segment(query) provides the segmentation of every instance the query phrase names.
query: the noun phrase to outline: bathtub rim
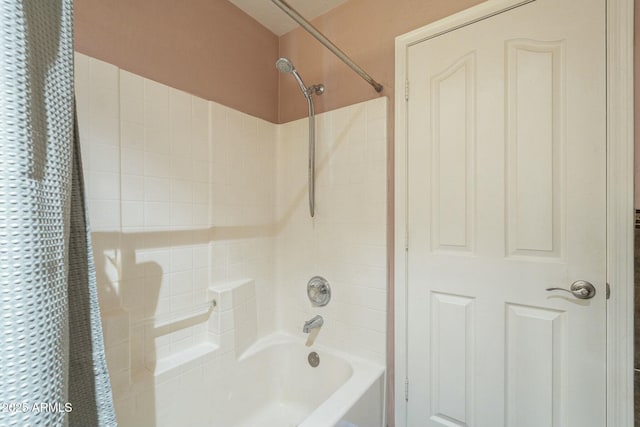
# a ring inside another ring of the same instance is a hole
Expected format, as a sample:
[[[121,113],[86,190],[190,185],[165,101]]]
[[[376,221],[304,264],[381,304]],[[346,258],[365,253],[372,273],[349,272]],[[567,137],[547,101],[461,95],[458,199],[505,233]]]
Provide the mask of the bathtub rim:
[[[386,384],[384,380],[385,366],[380,364],[340,350],[320,344],[315,344],[307,348],[311,351],[317,351],[321,353],[327,353],[344,360],[351,366],[352,375],[333,392],[298,425],[298,427],[331,427],[336,425],[371,387],[382,377],[382,393],[380,405],[384,405],[384,397],[386,390]],[[241,354],[238,358],[238,362],[244,361],[271,347],[284,344],[292,344],[305,347],[303,338],[284,332],[274,332],[258,340]],[[381,407],[382,412],[384,415],[384,407]]]

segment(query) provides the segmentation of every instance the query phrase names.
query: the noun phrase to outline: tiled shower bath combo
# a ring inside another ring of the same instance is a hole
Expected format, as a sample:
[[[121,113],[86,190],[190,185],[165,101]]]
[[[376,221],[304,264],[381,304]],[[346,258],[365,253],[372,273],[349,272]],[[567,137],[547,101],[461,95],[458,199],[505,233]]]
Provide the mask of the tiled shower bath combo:
[[[107,356],[117,415],[120,426],[238,426],[273,425],[328,426],[343,421],[365,426],[382,425],[386,330],[386,97],[317,115],[316,218],[309,218],[307,194],[307,119],[277,125],[149,80],[79,53],[76,57],[77,105]],[[331,283],[332,297],[328,306],[314,307],[307,298],[306,283],[319,274]],[[305,347],[304,323],[318,314],[324,320],[312,347]],[[312,351],[319,355],[319,366],[312,368],[306,360]]]

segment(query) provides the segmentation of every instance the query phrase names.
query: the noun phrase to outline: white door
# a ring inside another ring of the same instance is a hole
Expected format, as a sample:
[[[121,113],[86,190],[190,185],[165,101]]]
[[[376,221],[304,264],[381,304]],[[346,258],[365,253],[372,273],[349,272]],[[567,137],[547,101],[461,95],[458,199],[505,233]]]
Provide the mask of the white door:
[[[408,427],[438,426],[519,427],[605,427],[606,252],[605,109],[605,0],[538,0],[413,45],[408,50],[407,198],[408,202],[407,315]],[[568,288],[578,279],[592,283],[597,293],[590,299],[580,299],[563,290],[547,291],[550,287]]]

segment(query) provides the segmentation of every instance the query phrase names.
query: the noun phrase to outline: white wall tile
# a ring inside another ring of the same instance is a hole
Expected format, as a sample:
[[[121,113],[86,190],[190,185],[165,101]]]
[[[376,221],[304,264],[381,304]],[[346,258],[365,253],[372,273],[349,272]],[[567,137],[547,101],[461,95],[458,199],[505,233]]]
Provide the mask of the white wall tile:
[[[89,134],[90,142],[93,143],[117,146],[119,145],[119,111],[118,92],[119,78],[117,67],[101,61],[91,58],[89,61],[89,79],[87,88],[89,91],[89,121],[91,124],[91,130]]]
[[[170,274],[171,290],[172,295],[190,294],[193,290],[193,270],[186,270]]]
[[[123,201],[143,201],[145,196],[144,191],[144,177],[139,175],[122,174],[120,178],[121,184],[121,196]]]
[[[144,200],[151,202],[170,202],[171,198],[170,185],[172,181],[168,178],[157,178],[153,176],[144,177],[143,183],[144,187]]]
[[[178,156],[190,156],[192,153],[192,148],[193,142],[191,124],[191,95],[174,89],[169,89],[169,119],[171,142],[171,153]]]
[[[88,203],[90,224],[93,231],[120,231],[120,202],[117,200],[102,200],[89,198]]]
[[[174,178],[170,182],[170,198],[172,202],[185,203],[191,203],[193,199],[193,182],[189,180],[179,179]]]
[[[149,227],[158,230],[164,227],[165,228],[170,226],[171,219],[170,218],[170,203],[166,202],[145,202],[144,209],[144,223],[145,227]]]
[[[120,126],[120,133],[121,143],[123,147],[136,148],[140,150],[144,150],[144,128],[143,124],[122,120]],[[126,112],[126,108],[121,111]]]
[[[193,249],[190,247],[177,247],[171,249],[171,272],[177,272],[184,271],[193,269]]]
[[[193,217],[194,205],[190,203],[176,203],[172,202],[170,205],[170,225],[176,229],[187,229],[191,228],[194,224]]]
[[[193,246],[193,265],[194,269],[208,268],[208,262],[209,250],[207,246],[203,245]]]
[[[116,312],[111,312],[103,315],[102,320],[103,333],[105,338],[106,348],[110,348],[117,345],[124,343],[126,344],[129,339],[129,330],[128,326],[129,322],[129,315],[124,311],[121,310]]]
[[[144,225],[144,203],[140,201],[122,201],[122,225],[123,229],[135,229],[140,230]]]
[[[276,183],[277,193],[275,198],[277,221],[279,228],[276,249],[276,282],[278,286],[279,327],[299,335],[299,322],[320,312],[328,320],[317,341],[383,363],[385,359],[386,327],[386,99],[378,99],[317,115],[316,218],[310,219],[308,215],[306,181],[306,149],[299,141],[306,139],[306,119],[284,124],[278,130]],[[312,308],[299,284],[306,283],[315,273],[326,277],[333,286],[333,299],[326,308]]]
[[[100,199],[105,200],[120,200],[120,176],[118,173],[106,172],[89,172],[90,181],[89,190],[90,194],[100,195]]]
[[[203,228],[207,226],[209,217],[208,212],[208,204],[200,204],[194,203],[193,205],[192,226],[199,228]]]
[[[144,150],[122,148],[121,153],[121,157],[122,173],[124,174],[144,176]]]
[[[81,125],[80,129],[81,143],[86,143],[88,137],[86,124],[89,122],[89,105],[90,93],[89,89],[90,83],[89,69],[90,57],[75,52],[74,61],[74,70],[76,98],[76,103],[78,118]]]
[[[209,105],[210,103],[200,98],[192,97],[192,130],[191,132],[193,148],[193,155],[199,158],[205,158],[208,156],[209,134]]]
[[[120,173],[120,151],[118,146],[96,143],[92,143],[91,148],[91,157],[92,171],[97,172],[105,172]]]
[[[193,177],[194,181],[202,183],[208,183],[209,179],[209,162],[206,160],[200,160],[196,157],[191,164]]]
[[[144,151],[144,175],[151,177],[163,177],[168,178],[172,175],[170,174],[171,168],[171,158],[169,155],[151,151]]]
[[[148,79],[144,79],[144,113],[145,124],[151,127],[168,127],[169,109],[169,87],[160,83]]]
[[[159,123],[160,120],[166,120],[166,118],[163,119],[159,118],[158,121],[147,122],[148,116],[153,113],[149,113],[145,115],[144,150],[148,152],[158,154],[169,155],[171,151],[171,144],[168,126],[165,122],[165,124]]]
[[[120,77],[120,98],[131,98],[143,100],[144,96],[144,78],[135,74],[119,69]],[[142,120],[142,117],[139,118]]]

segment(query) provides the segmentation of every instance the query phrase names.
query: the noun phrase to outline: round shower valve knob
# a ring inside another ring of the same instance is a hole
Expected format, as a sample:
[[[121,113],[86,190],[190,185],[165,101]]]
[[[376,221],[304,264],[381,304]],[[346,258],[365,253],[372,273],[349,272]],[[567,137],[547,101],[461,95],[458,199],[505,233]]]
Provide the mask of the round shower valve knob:
[[[320,276],[313,276],[309,281],[307,285],[307,291],[308,297],[311,302],[313,306],[321,307],[322,306],[326,306],[329,302],[331,298],[331,289],[329,284],[327,280]]]

